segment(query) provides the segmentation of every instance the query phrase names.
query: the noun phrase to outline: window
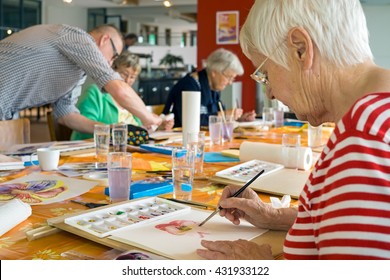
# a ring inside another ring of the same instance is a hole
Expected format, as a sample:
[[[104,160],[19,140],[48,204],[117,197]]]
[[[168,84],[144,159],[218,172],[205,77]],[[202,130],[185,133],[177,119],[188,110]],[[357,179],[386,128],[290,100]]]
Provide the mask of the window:
[[[18,31],[27,27],[41,23],[41,1],[35,0],[0,0],[0,40]]]

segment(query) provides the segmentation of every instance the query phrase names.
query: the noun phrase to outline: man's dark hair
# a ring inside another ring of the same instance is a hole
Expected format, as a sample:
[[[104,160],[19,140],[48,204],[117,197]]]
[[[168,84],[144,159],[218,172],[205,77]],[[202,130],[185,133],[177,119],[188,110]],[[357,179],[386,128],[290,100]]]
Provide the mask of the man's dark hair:
[[[124,39],[126,40],[127,39],[138,39],[138,36],[134,33],[129,33],[131,34],[127,34]]]

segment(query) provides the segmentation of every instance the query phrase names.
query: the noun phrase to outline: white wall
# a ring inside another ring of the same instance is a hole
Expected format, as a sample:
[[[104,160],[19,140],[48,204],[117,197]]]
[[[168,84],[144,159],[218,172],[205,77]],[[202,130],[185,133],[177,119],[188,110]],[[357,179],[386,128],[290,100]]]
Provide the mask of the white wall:
[[[390,68],[390,16],[390,5],[378,5],[374,6],[368,5],[362,5],[366,16],[369,31],[370,39],[370,45],[373,52],[374,57],[376,64],[386,68]]]
[[[59,0],[55,2],[48,0],[42,0],[42,24],[50,24],[61,23],[79,27],[87,31],[87,17],[88,13],[86,8],[78,6],[64,4],[63,2]]]

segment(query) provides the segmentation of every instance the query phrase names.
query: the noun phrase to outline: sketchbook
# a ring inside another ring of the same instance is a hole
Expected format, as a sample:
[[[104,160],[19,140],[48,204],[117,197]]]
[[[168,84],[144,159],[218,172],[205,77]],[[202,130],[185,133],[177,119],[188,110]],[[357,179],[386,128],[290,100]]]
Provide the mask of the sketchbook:
[[[192,208],[188,206],[157,197],[152,197],[113,204],[92,210],[88,210],[80,214],[65,218],[63,222],[84,236],[99,242],[107,239],[124,244],[120,247],[132,246],[172,259],[180,259],[187,260],[200,258],[196,253],[196,249],[201,248],[200,243],[202,239],[211,240],[232,240],[243,239],[250,240],[268,231],[264,229],[259,229],[244,221],[238,226],[234,225],[226,219],[216,215],[207,223],[201,227],[197,226],[212,212]]]
[[[151,222],[138,227],[125,229],[114,233],[107,238],[143,249],[151,252],[171,259],[182,260],[190,260],[203,259],[196,254],[197,249],[203,248],[200,244],[202,239],[214,241],[221,240],[228,240],[232,241],[240,239],[250,240],[267,232],[269,230],[257,228],[242,220],[239,226],[233,224],[225,218],[216,215],[202,227],[197,226],[209,216],[211,212],[192,208],[189,211],[181,212],[174,216],[169,217]]]
[[[293,198],[297,199],[302,191],[305,184],[311,172],[307,171],[283,168],[265,176],[261,176],[250,185],[250,189],[251,188],[256,191],[267,193],[279,196],[289,195]],[[213,182],[229,185],[229,184],[242,186],[246,183],[235,180],[232,180],[218,176],[214,176],[208,179]]]
[[[94,142],[86,141],[59,141],[55,142],[45,142],[41,143],[21,144],[17,144],[12,146],[9,150],[4,153],[10,155],[28,155],[32,154],[36,152],[38,148],[51,148],[60,150],[61,153],[79,150],[90,149],[94,147]]]
[[[22,160],[4,155],[0,154],[0,170],[10,170],[23,169],[24,167],[24,163]]]

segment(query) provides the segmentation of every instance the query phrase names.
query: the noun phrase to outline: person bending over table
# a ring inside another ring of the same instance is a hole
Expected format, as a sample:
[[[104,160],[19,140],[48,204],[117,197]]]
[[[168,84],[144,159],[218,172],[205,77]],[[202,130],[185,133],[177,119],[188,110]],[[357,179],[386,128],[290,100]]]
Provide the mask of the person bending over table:
[[[83,93],[80,98],[77,106],[81,114],[89,119],[99,122],[108,124],[123,123],[139,126],[143,126],[141,120],[122,107],[114,100],[110,94],[101,91],[96,84],[91,84]],[[124,50],[118,58],[114,60],[112,67],[130,87],[133,85],[141,71],[141,67],[139,63],[139,57]],[[93,138],[93,134],[87,133],[83,133],[73,130],[71,138],[73,140],[79,140]],[[167,121],[164,120],[159,127],[160,130],[171,130],[173,126],[173,120]]]
[[[198,72],[189,73],[174,85],[169,94],[163,110],[164,114],[174,113],[175,117],[174,127],[182,127],[182,91],[201,91],[200,126],[208,126],[209,118],[210,115],[217,115],[219,111],[220,93],[226,86],[233,83],[237,75],[242,75],[244,71],[241,63],[238,57],[233,53],[225,49],[221,48],[211,53],[206,60],[207,67]],[[242,109],[238,108],[234,111],[234,119],[241,121],[253,121],[257,115],[254,111],[243,113]],[[226,112],[227,115],[232,113]]]
[[[161,123],[161,118],[149,112],[141,98],[134,91],[111,67],[112,61],[119,55],[117,50],[123,50],[123,37],[118,29],[110,25],[102,25],[95,28],[88,33],[79,28],[61,24],[31,26],[0,41],[0,55],[1,59],[0,76],[0,120],[9,120],[18,117],[19,111],[48,104],[52,105],[54,118],[61,124],[78,131],[86,133],[93,133],[95,121],[89,119],[81,115],[75,105],[81,92],[81,88],[87,74],[95,81],[99,88],[104,88],[121,106],[140,118],[145,126],[150,127]]]
[[[390,71],[374,64],[372,53],[369,46],[368,32],[364,13],[359,0],[311,0],[309,6],[306,0],[256,0],[240,33],[240,41],[243,52],[251,59],[256,69],[252,75],[253,79],[266,86],[268,98],[279,100],[290,107],[300,120],[306,120],[315,127],[327,121],[337,123],[335,129],[322,153],[300,195],[297,208],[275,209],[260,200],[255,192],[248,188],[239,198],[229,198],[237,188],[230,186],[225,188],[219,203],[223,209],[220,214],[238,226],[242,218],[260,228],[288,230],[283,249],[285,259],[390,259]],[[272,250],[268,244],[259,245],[245,240],[231,241],[201,241],[204,248],[196,252],[205,259],[272,259]]]

